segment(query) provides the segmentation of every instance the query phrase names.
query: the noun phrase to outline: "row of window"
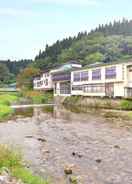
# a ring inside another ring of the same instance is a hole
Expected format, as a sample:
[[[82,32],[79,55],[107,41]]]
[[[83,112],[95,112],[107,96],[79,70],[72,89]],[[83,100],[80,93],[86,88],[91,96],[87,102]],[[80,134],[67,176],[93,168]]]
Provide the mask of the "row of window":
[[[89,79],[89,75],[88,71],[84,71],[82,72],[75,72],[73,78],[74,82],[84,81],[88,81]],[[112,67],[106,68],[105,71],[105,78],[108,79],[112,79],[116,78],[116,67],[114,66]],[[101,80],[101,69],[95,69],[93,70],[92,71],[92,80]]]
[[[36,83],[36,87],[41,87],[43,85],[48,86],[48,79],[43,80],[45,81],[40,81]]]
[[[85,86],[80,85],[76,86],[72,86],[72,90],[75,91],[81,91],[85,93],[101,93],[105,92],[105,85],[99,84],[95,84],[97,85],[83,85]]]
[[[65,81],[69,80],[70,82],[71,78],[71,74],[69,73],[65,73],[63,74],[55,74],[52,76],[52,80],[55,81]]]

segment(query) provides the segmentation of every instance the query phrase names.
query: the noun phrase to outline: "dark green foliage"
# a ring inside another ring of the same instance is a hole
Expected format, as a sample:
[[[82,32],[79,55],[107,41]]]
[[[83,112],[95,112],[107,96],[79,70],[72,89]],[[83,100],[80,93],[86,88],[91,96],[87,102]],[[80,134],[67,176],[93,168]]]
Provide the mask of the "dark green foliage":
[[[16,82],[16,75],[20,73],[20,71],[21,71],[25,68],[32,63],[32,60],[28,60],[12,61],[8,60],[6,61],[2,61],[1,59],[0,64],[0,87],[4,87],[5,83],[6,85]]]

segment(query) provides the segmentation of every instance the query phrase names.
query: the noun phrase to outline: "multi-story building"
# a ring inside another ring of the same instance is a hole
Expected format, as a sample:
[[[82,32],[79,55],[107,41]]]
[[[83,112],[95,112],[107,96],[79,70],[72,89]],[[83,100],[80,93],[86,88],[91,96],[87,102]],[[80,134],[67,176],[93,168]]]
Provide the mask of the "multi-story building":
[[[59,67],[50,71],[51,75],[52,75],[52,79],[54,91],[54,96],[70,96],[71,94],[71,71],[77,69],[81,68],[82,66],[77,61],[73,60],[71,61],[70,61]]]
[[[96,64],[90,65],[79,70],[71,72],[71,86],[72,90],[71,91],[71,95],[93,96],[97,96],[104,97],[104,96],[111,97],[132,97],[132,61],[128,61],[130,62],[119,62],[121,63],[115,62],[107,64]]]
[[[52,90],[53,89],[52,78],[49,70],[41,72],[41,74],[40,75],[35,77],[33,82],[34,90]]]
[[[132,97],[132,61],[122,62],[104,63],[100,63],[87,66],[82,68],[80,64],[76,61],[70,61],[57,68],[53,69],[49,71],[44,71],[41,75],[34,78],[34,89],[37,90],[49,90],[54,89],[54,96],[61,96],[80,95],[84,96],[103,97],[123,97],[127,98]]]

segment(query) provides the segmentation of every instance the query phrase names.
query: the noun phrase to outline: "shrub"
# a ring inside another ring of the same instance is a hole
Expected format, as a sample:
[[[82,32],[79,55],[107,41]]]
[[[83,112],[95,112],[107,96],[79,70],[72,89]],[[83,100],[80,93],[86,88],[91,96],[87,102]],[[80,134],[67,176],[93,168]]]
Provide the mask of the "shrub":
[[[0,104],[0,120],[4,120],[2,119],[6,118],[13,113],[13,109],[10,107],[6,105]]]
[[[132,101],[130,100],[123,100],[121,103],[121,109],[126,110],[132,110]]]
[[[22,181],[23,182],[27,184],[48,184],[48,182],[43,180],[43,179],[38,176],[34,176],[32,172],[29,170],[25,168],[24,167],[22,162],[22,158],[21,155],[17,152],[15,152],[10,149],[6,146],[4,145],[0,145],[0,170],[2,170],[4,168],[8,168],[10,171],[12,176],[16,177],[17,179],[21,179]]]
[[[21,164],[21,157],[18,153],[14,152],[9,149],[8,148],[8,147],[4,145],[0,145],[0,169],[4,167],[11,169],[14,167],[18,167],[19,166],[20,168]]]
[[[49,92],[45,92],[35,91],[28,91],[24,93],[24,96],[31,99],[33,103],[41,104],[42,103],[49,103],[53,101],[53,93]]]
[[[18,100],[18,96],[14,95],[7,94],[3,94],[1,95],[0,96],[0,104],[9,105],[13,102]]]

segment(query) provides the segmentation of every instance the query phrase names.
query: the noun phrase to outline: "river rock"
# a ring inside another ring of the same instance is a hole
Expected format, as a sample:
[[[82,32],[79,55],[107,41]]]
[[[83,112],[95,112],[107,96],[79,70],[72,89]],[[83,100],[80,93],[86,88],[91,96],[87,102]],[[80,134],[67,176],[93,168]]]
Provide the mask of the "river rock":
[[[96,159],[97,164],[98,163],[101,163],[103,161],[100,159]]]
[[[37,138],[38,141],[42,142],[46,142],[46,139],[42,138]]]
[[[64,169],[64,173],[67,175],[69,175],[73,173],[72,168],[72,166],[66,166]]]

